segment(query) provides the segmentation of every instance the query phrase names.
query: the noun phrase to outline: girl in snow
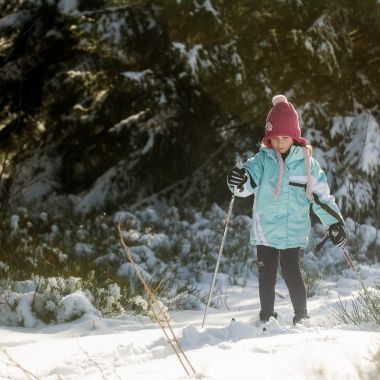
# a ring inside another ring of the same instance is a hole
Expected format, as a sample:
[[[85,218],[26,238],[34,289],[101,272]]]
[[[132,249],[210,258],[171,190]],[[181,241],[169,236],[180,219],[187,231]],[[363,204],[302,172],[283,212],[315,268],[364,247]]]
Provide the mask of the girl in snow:
[[[293,324],[308,318],[306,302],[306,290],[299,264],[300,250],[306,246],[310,229],[310,209],[314,212],[325,226],[329,226],[329,237],[335,245],[342,246],[346,243],[346,235],[343,218],[333,196],[331,195],[325,174],[316,160],[311,157],[311,147],[301,135],[297,112],[284,95],[277,95],[272,100],[273,106],[266,119],[265,133],[259,153],[249,160],[242,167],[234,167],[227,176],[228,187],[236,196],[245,197],[254,194],[253,216],[250,237],[250,244],[257,246],[257,256],[261,310],[259,316],[261,321],[268,321],[270,317],[278,317],[274,311],[275,289],[278,261],[280,261],[281,271],[289,292],[294,311]]]

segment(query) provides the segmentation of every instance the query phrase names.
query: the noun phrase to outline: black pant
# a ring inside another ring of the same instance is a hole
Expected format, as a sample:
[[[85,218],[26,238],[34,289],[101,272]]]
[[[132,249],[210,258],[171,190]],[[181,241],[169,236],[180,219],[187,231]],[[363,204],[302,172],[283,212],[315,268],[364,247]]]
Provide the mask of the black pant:
[[[282,274],[290,295],[295,314],[298,315],[306,313],[306,289],[299,264],[300,252],[300,248],[292,248],[283,250],[261,245],[257,245],[257,254],[259,281],[259,293],[262,313],[269,316],[273,314],[275,297],[275,288],[278,264],[278,260],[279,256]]]

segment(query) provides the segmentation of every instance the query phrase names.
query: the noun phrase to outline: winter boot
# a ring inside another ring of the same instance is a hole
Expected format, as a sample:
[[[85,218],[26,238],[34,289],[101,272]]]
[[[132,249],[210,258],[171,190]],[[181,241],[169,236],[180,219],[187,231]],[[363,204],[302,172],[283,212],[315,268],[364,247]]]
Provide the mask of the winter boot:
[[[270,318],[270,317],[274,317],[276,320],[278,316],[278,313],[276,312],[272,312],[270,313],[264,312],[261,310],[259,314],[260,321],[264,322],[268,322]]]
[[[306,310],[302,310],[302,311],[295,312],[295,316],[293,318],[293,325],[296,325],[298,323],[302,323],[304,319],[305,320],[310,319],[310,316],[307,315],[307,311]]]

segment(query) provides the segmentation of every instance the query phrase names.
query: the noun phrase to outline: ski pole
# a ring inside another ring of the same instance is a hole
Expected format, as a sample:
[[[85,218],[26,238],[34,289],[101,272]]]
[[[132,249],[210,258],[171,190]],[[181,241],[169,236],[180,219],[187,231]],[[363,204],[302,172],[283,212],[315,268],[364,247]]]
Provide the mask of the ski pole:
[[[235,194],[236,186],[233,188],[233,192],[229,206],[223,234],[221,244],[220,246],[218,255],[215,269],[210,288],[209,290],[208,299],[203,319],[202,324],[202,329],[204,326],[208,309],[211,302],[212,294],[213,289],[215,284],[216,276],[217,275],[220,262],[220,260],[223,250],[229,222],[232,212],[234,202],[235,198]],[[243,167],[242,163],[240,160],[236,160],[236,166],[240,169],[244,168]]]
[[[363,280],[362,279],[359,272],[354,263],[350,254],[347,249],[343,246],[342,248],[343,254],[344,255],[346,260],[355,274],[359,282],[364,290],[366,291]],[[329,238],[329,233],[327,232],[322,241],[321,241],[316,245],[315,250],[318,252],[323,246]]]
[[[323,240],[318,243],[315,248],[316,253],[317,252],[322,248],[329,238],[329,234],[327,232],[326,234],[323,239]]]
[[[343,252],[343,256],[344,254],[346,260],[355,274],[363,289],[365,289],[365,287],[358,270],[355,265],[353,260],[347,249],[344,247],[342,247]],[[318,252],[323,246],[329,238],[329,234],[327,233],[324,237],[322,241],[318,243],[315,249]]]
[[[208,295],[208,299],[205,311],[203,318],[202,327],[203,328],[206,318],[207,311],[211,301],[212,296],[212,292],[215,284],[216,276],[218,272],[219,265],[221,256],[224,246],[226,236],[228,228],[228,224],[231,216],[233,206],[235,198],[235,196],[233,193],[229,206],[223,234],[221,244],[220,246],[218,255],[215,269],[211,284]]]
[[[342,248],[343,252],[343,253],[347,261],[351,267],[361,285],[364,290],[366,289],[364,285],[363,281],[358,270],[355,265],[353,260],[352,260],[351,256],[348,251],[345,247]]]

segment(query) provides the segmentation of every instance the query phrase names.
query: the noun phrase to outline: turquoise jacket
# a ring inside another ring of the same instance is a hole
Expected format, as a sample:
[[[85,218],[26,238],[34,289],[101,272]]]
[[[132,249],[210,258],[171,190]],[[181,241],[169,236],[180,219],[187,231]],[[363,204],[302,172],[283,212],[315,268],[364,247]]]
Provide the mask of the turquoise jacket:
[[[303,148],[293,145],[284,163],[281,191],[278,198],[273,195],[277,182],[279,167],[275,152],[268,148],[261,148],[257,154],[243,165],[249,178],[241,189],[229,188],[236,196],[245,197],[254,194],[253,215],[249,242],[253,245],[263,245],[283,249],[306,246],[311,225],[310,216],[310,207],[319,218],[323,225],[328,226],[343,220],[339,209],[330,191],[325,174],[316,160],[311,158],[312,191],[313,195],[312,199],[308,199],[306,195],[306,185],[307,179],[305,158]]]

